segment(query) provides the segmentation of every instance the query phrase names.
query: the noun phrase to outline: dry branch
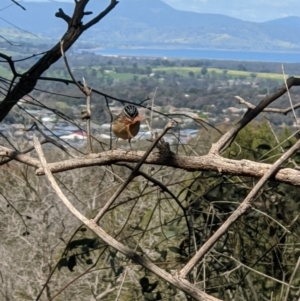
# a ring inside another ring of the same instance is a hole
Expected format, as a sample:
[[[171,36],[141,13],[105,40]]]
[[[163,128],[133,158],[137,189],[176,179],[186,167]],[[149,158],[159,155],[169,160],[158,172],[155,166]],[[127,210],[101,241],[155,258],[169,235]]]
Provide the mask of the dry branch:
[[[86,110],[81,111],[82,119],[82,120],[86,120],[86,124],[87,142],[87,149],[86,153],[88,154],[92,153],[91,131],[91,120],[90,122],[91,116],[91,101],[92,89],[89,88],[84,78],[83,79],[83,85],[82,85],[77,81],[76,80],[72,72],[65,54],[63,47],[64,42],[62,39],[60,43],[60,48],[62,56],[69,74],[73,81],[77,86],[82,93],[86,96]]]
[[[172,167],[186,170],[191,172],[196,171],[212,171],[227,175],[244,176],[260,178],[271,168],[271,164],[262,163],[245,160],[235,160],[224,158],[220,156],[210,154],[203,156],[181,156],[173,154],[166,154],[163,156],[157,153],[151,153],[143,164],[149,164]],[[47,164],[52,173],[57,173],[92,166],[103,166],[123,162],[134,163],[138,163],[146,152],[141,151],[114,150],[90,155],[82,158],[78,158]],[[36,168],[36,175],[41,176],[44,172],[38,160],[28,155],[22,154],[16,151],[0,146],[0,156],[7,157]],[[289,168],[281,168],[272,178],[279,182],[296,186],[300,186],[300,171]]]
[[[274,101],[283,95],[293,86],[300,86],[300,78],[290,77],[286,82],[281,88],[271,95],[267,95],[254,109],[250,109],[237,124],[233,126],[230,130],[223,135],[217,143],[213,144],[210,151],[211,154],[218,154],[226,149],[234,139],[241,129],[242,129],[256,117],[269,105]]]
[[[299,103],[285,109],[273,108],[266,108],[262,111],[264,112],[277,113],[286,115],[291,111],[296,109],[300,107],[300,103]],[[239,100],[239,104],[243,104],[244,105],[248,108],[251,109],[255,109],[253,108],[257,107],[249,102],[245,101],[242,97],[238,96],[235,96],[236,99]]]
[[[219,157],[221,156],[209,155],[199,157],[171,155],[162,157],[158,154],[153,153],[145,160],[145,164],[149,164],[172,167],[186,170],[191,172],[196,171],[213,171],[222,174],[227,174],[239,176],[246,176],[260,178],[271,168],[270,164],[254,162],[247,160],[235,160]],[[144,154],[142,151],[132,152],[118,150],[116,151],[109,151],[96,155],[92,158],[73,159],[55,163],[50,163],[49,168],[53,173],[60,172],[83,167],[108,165],[120,162],[137,163]],[[297,186],[300,186],[300,172],[290,168],[283,168],[274,175],[274,180],[279,182]],[[43,175],[43,171],[40,167],[36,172],[37,175]]]
[[[15,0],[11,0],[12,2],[24,10],[25,10],[27,9]]]

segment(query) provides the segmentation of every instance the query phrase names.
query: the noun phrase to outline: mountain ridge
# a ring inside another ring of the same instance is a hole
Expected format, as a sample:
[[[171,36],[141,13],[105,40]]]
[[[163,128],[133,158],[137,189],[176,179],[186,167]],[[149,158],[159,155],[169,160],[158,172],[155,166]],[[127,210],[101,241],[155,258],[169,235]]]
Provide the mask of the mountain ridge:
[[[119,2],[115,9],[102,20],[86,32],[80,39],[81,43],[86,43],[91,47],[149,47],[190,48],[238,50],[269,51],[300,51],[300,41],[296,34],[300,29],[300,17],[287,17],[264,22],[256,22],[246,21],[220,14],[211,14],[182,11],[173,8],[160,0],[143,1],[135,0],[124,0]],[[66,2],[22,2],[25,7],[25,12],[15,5],[0,12],[0,17],[33,34],[56,40],[60,38],[66,29],[66,22],[54,16],[60,7],[68,14],[72,14],[75,4]],[[94,11],[93,15],[85,17],[84,23],[105,8],[104,3],[91,1],[85,10]],[[11,27],[11,25],[2,21],[0,27]],[[7,39],[15,40],[18,38],[8,36]]]

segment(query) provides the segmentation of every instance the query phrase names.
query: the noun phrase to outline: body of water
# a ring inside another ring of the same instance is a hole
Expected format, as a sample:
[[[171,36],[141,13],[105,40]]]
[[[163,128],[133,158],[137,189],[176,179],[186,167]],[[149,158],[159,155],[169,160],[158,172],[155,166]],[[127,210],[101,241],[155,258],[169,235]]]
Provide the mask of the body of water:
[[[196,59],[230,60],[241,61],[255,61],[268,62],[291,63],[300,63],[300,53],[268,52],[235,51],[217,50],[207,50],[185,49],[102,49],[95,51],[92,51],[100,55],[125,56],[155,57],[177,58]]]

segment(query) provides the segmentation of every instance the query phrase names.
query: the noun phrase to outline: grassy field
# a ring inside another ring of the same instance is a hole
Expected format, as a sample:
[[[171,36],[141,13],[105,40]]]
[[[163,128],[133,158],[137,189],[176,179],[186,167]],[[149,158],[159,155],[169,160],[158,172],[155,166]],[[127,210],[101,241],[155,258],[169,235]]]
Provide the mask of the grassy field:
[[[283,75],[278,73],[265,73],[244,71],[234,70],[227,70],[215,68],[207,68],[207,73],[210,74],[223,75],[225,72],[227,76],[236,77],[236,78],[243,77],[246,79],[250,79],[254,77],[275,80],[279,81],[283,81]],[[143,77],[147,77],[149,75],[137,75],[129,73],[114,73],[102,74],[100,71],[100,67],[86,68],[88,67],[79,67],[74,70],[74,74],[76,78],[77,76],[76,69],[82,70],[86,75],[87,77],[92,76],[98,78],[108,78],[117,79],[122,81],[126,81],[131,79],[135,76],[139,79]],[[163,71],[167,73],[176,73],[180,75],[185,77],[189,77],[191,71],[196,76],[201,73],[201,67],[155,67],[157,68],[152,68],[152,72]],[[51,70],[47,71],[45,75],[50,77],[65,78],[70,79],[66,70],[59,69],[57,70]],[[12,74],[9,70],[5,68],[0,65],[0,76],[7,78],[11,78]],[[23,72],[25,70],[18,70],[19,72]],[[287,78],[290,75],[286,74]],[[110,67],[113,69],[113,66]]]
[[[227,70],[215,68],[207,68],[208,75],[213,73],[218,74],[223,74],[225,71],[227,75],[230,75],[234,77],[238,77],[243,76],[247,78],[251,78],[253,74],[256,74],[256,77],[277,80],[283,80],[283,75],[278,73],[267,73],[251,72],[247,71],[231,70]],[[191,72],[195,72],[193,73],[196,74],[200,73],[201,69],[200,67],[160,67],[156,68],[152,68],[153,72],[158,71],[164,71],[168,73],[172,73],[175,72],[183,76],[188,76],[190,71]],[[288,77],[288,74],[285,75]]]
[[[207,74],[213,74],[222,75],[225,71],[228,76],[237,77],[244,77],[249,79],[254,77],[282,81],[283,79],[283,75],[278,73],[270,73],[254,72],[234,70],[227,70],[215,68],[207,68]],[[159,67],[155,68],[151,68],[154,73],[157,71],[164,71],[167,73],[177,73],[182,76],[188,77],[190,72],[192,72],[196,75],[200,73],[201,68],[197,67]],[[105,74],[104,77],[110,77],[114,79],[124,80],[128,80],[133,78],[134,74],[128,73],[112,73],[108,74]],[[140,78],[147,75],[136,75]],[[97,77],[103,76],[97,72]],[[287,78],[290,75],[286,74]]]
[[[280,81],[283,81],[283,75],[278,73],[258,73],[260,72],[255,73],[251,72],[247,71],[231,70],[227,70],[215,68],[207,68],[207,73],[210,74],[222,75],[225,71],[227,76],[236,77],[236,78],[243,77],[247,79],[251,79],[255,75],[255,77]],[[124,81],[132,79],[135,75],[130,73],[114,73],[102,74],[98,67],[93,67],[94,71],[94,75],[92,69],[89,69],[82,67],[78,69],[86,69],[86,76],[93,76],[97,78],[110,78],[119,80]],[[180,75],[185,77],[189,77],[189,73],[192,72],[196,75],[200,73],[201,68],[197,67],[159,67],[155,68],[151,68],[154,73],[158,71],[164,71],[167,73],[176,73]],[[61,78],[66,78],[66,72],[64,75],[62,71],[53,71],[47,72],[47,76],[51,76]],[[136,75],[137,77],[139,79],[148,75]],[[286,74],[287,78],[290,75]],[[76,70],[74,74],[76,77]],[[2,73],[0,69],[0,74]]]
[[[104,75],[107,76],[108,76],[114,79],[125,80],[129,80],[133,78],[134,76],[134,74],[128,73],[112,73],[108,75]],[[137,75],[139,79],[140,78],[144,76],[143,75]]]

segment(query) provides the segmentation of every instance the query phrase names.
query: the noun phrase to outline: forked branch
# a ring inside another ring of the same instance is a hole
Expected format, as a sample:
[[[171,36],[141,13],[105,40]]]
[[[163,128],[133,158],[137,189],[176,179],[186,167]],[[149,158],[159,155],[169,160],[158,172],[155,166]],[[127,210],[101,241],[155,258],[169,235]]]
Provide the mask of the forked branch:
[[[286,82],[280,89],[273,94],[267,96],[254,108],[249,110],[238,123],[234,126],[219,139],[219,141],[212,146],[209,153],[217,155],[218,154],[226,149],[234,139],[239,132],[243,128],[263,111],[267,106],[287,92],[292,86],[300,86],[300,78],[290,77]]]
[[[283,109],[275,108],[266,108],[262,111],[264,112],[277,113],[281,114],[286,115],[290,112],[300,107],[300,103],[298,103],[294,105],[294,106]],[[235,97],[239,102],[239,104],[243,104],[244,105],[248,108],[250,109],[254,109],[255,107],[255,105],[254,105],[249,102],[245,101],[242,97],[238,96],[235,96]]]

